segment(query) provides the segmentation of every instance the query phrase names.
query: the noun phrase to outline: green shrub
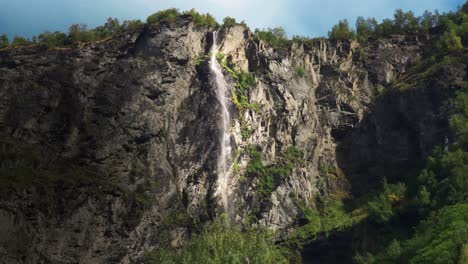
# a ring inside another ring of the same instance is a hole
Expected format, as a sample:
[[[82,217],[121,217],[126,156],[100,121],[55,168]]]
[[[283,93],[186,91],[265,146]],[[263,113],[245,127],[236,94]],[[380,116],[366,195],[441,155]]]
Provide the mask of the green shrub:
[[[48,46],[49,47],[59,47],[64,46],[66,41],[66,37],[67,37],[65,33],[57,31],[52,33],[47,31],[38,36],[38,40],[40,44],[43,44]]]
[[[357,18],[356,23],[356,36],[359,41],[364,42],[365,42],[371,37],[375,30],[377,26],[377,21],[373,18],[371,18],[365,19],[361,16]]]
[[[403,183],[393,184],[387,184],[385,181],[384,186],[384,190],[380,193],[373,196],[367,205],[370,219],[371,219],[378,223],[382,223],[386,222],[394,215],[396,211],[403,202],[405,198],[406,187]]]
[[[0,37],[0,48],[3,48],[9,46],[9,39],[7,35],[6,34],[2,34]]]
[[[237,25],[236,19],[228,16],[223,19],[223,26],[227,28],[232,27],[236,25]]]
[[[223,19],[223,27],[227,28],[232,27],[237,25],[241,25],[244,29],[248,30],[249,28],[245,22],[243,21],[242,20],[239,24],[236,20],[237,19],[228,16]]]
[[[186,11],[183,14],[191,16],[194,23],[201,26],[209,26],[213,28],[217,28],[219,26],[217,22],[213,16],[208,13],[206,14],[202,14],[198,13],[195,9],[190,9],[192,10]]]
[[[220,217],[215,222],[206,224],[201,234],[195,235],[179,250],[167,248],[145,254],[145,264],[180,264],[186,264],[203,263],[207,264],[232,263],[269,263],[273,264],[280,263],[288,263],[285,250],[275,245],[272,234],[267,230],[256,228],[251,228],[246,230],[242,230],[237,226],[231,226],[226,224],[226,217]]]
[[[451,29],[453,30],[446,31],[440,38],[437,44],[438,48],[442,50],[449,51],[449,52],[454,51],[462,50],[463,48],[461,37],[458,36],[455,30]]]
[[[15,36],[12,43],[13,46],[17,46],[28,45],[32,43],[26,38],[19,36]]]
[[[297,74],[301,77],[304,77],[305,75],[305,71],[303,67],[298,67],[296,70]]]
[[[135,30],[142,28],[144,25],[144,23],[140,20],[125,20],[122,25],[122,27],[123,31],[130,30],[132,31]]]
[[[338,25],[333,26],[332,30],[328,33],[330,39],[339,40],[347,40],[354,39],[355,35],[354,31],[350,28],[348,21],[346,19],[339,21]]]
[[[159,24],[164,21],[170,22],[174,22],[175,21],[179,18],[180,14],[179,10],[175,8],[171,8],[165,10],[159,11],[149,16],[148,15],[147,22],[149,24]]]
[[[275,28],[269,28],[265,30],[255,29],[255,35],[260,39],[266,42],[272,46],[275,47],[283,47],[289,44],[289,40],[287,38],[285,30],[281,27],[277,27]]]
[[[264,165],[262,158],[261,153],[255,146],[249,146],[248,151],[250,156],[250,160],[246,167],[248,176],[251,177],[255,177],[259,179],[257,189],[257,193],[261,201],[263,201],[268,198],[281,182],[291,173],[294,166],[303,162],[302,157],[302,152],[293,146],[290,146],[282,157],[277,159],[276,163],[269,165]]]

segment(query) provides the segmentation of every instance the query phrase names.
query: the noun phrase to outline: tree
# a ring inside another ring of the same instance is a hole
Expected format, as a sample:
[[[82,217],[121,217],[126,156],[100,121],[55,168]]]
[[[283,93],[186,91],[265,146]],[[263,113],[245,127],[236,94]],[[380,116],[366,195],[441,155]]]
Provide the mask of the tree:
[[[339,22],[339,23],[332,28],[331,32],[329,32],[329,36],[331,39],[340,40],[346,40],[353,39],[355,36],[354,32],[350,29],[348,21],[345,19],[340,21]]]
[[[223,19],[223,23],[224,27],[228,28],[231,27],[235,26],[237,24],[236,19],[228,16]]]
[[[26,38],[19,36],[15,36],[12,43],[13,46],[17,46],[26,45],[30,44],[30,41]]]
[[[7,35],[6,34],[2,34],[0,37],[0,48],[3,48],[9,46],[9,39]]]
[[[405,12],[400,9],[395,10],[393,26],[394,25],[393,29],[394,33],[402,34],[407,33],[413,33],[417,32],[420,28],[419,22],[412,11]]]
[[[363,42],[367,41],[369,37],[373,34],[376,29],[378,23],[377,22],[374,18],[368,18],[367,20],[360,16],[360,17],[357,18],[356,23],[356,35],[359,41],[363,41]]]
[[[127,30],[135,30],[143,27],[144,25],[144,23],[140,20],[125,20],[122,24],[122,28],[124,31]]]
[[[180,14],[179,10],[175,8],[170,8],[172,9],[168,9],[157,12],[151,15],[147,18],[147,23],[150,24],[158,24],[163,21],[173,22],[179,18]]]
[[[96,28],[95,30],[96,32],[99,36],[99,38],[104,38],[115,35],[120,34],[122,31],[122,26],[121,28],[120,22],[117,18],[113,18],[109,17],[104,25]]]
[[[55,47],[64,46],[66,41],[66,37],[67,37],[65,33],[57,31],[52,33],[52,32],[47,31],[37,36],[37,40],[40,44],[44,44],[48,46],[49,47]]]
[[[390,35],[394,33],[393,26],[393,21],[389,19],[384,19],[378,26],[377,24],[376,33],[378,37],[385,37]]]
[[[66,44],[71,44],[81,42],[87,42],[92,41],[97,39],[98,37],[95,31],[89,30],[88,29],[86,24],[72,24],[69,29],[69,33],[68,34]]]
[[[269,28],[265,30],[255,29],[255,33],[259,39],[266,41],[268,43],[274,47],[278,47],[286,45],[288,41],[286,33],[283,27],[276,27],[274,28]]]
[[[420,22],[422,31],[427,32],[432,28],[438,25],[438,16],[426,10],[420,18]]]
[[[446,31],[440,38],[437,44],[438,48],[447,51],[453,51],[462,50],[463,48],[461,37],[459,37],[454,29],[448,31]]]

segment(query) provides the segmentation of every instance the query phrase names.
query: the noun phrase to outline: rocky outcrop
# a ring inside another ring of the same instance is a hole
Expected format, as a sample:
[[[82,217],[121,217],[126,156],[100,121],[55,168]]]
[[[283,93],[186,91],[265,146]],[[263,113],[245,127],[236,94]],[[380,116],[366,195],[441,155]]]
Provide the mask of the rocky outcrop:
[[[62,50],[51,50],[38,46],[0,51],[0,126],[2,134],[2,191],[0,203],[0,253],[3,263],[129,263],[138,261],[146,251],[164,245],[180,246],[193,227],[223,212],[219,198],[215,195],[217,186],[216,161],[219,144],[219,107],[206,58],[211,46],[213,29],[195,25],[187,16],[176,22],[146,27],[110,40]],[[232,102],[232,134],[234,164],[230,187],[233,206],[232,219],[238,223],[251,222],[279,230],[287,228],[300,217],[299,200],[309,203],[314,195],[338,194],[345,196],[359,188],[359,181],[386,176],[372,174],[390,166],[398,166],[400,160],[413,161],[421,159],[447,136],[449,99],[453,89],[449,85],[439,93],[433,88],[390,92],[378,97],[378,90],[384,89],[422,55],[426,40],[398,36],[361,45],[356,42],[336,42],[324,40],[277,49],[256,38],[241,26],[221,29],[219,36],[220,51],[238,69],[255,74],[256,85],[248,90],[248,102],[257,106],[240,109]],[[286,176],[276,177],[271,191],[262,191],[262,175],[248,172],[253,150],[260,155],[264,167],[288,164]],[[227,68],[224,73],[231,89],[236,90],[236,80]],[[465,76],[462,69],[451,75],[450,83]],[[380,165],[377,159],[396,161]],[[292,150],[295,154],[293,162],[288,158]]]

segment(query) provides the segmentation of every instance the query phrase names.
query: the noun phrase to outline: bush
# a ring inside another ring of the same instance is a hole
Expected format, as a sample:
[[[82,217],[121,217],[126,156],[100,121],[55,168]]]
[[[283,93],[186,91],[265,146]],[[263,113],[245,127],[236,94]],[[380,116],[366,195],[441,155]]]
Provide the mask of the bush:
[[[269,263],[273,264],[280,263],[288,263],[284,249],[275,245],[272,234],[267,230],[256,228],[242,230],[237,226],[231,226],[226,223],[226,217],[220,217],[215,222],[206,224],[201,234],[193,236],[191,240],[179,250],[169,249],[163,249],[146,254],[145,259],[145,264],[162,264],[177,263],[186,264],[203,263],[207,264],[230,263]]]
[[[134,30],[142,28],[144,25],[144,23],[140,20],[125,20],[122,25],[122,27],[124,31],[129,30]]]
[[[67,38],[66,34],[62,32],[57,31],[52,33],[47,31],[38,36],[38,40],[40,44],[43,44],[48,46],[49,47],[57,47],[64,46]]]
[[[286,46],[289,42],[287,38],[285,30],[281,27],[278,27],[274,28],[269,28],[265,30],[263,30],[255,29],[255,35],[260,39],[270,44],[271,46],[276,47],[282,47]]]
[[[358,17],[356,21],[356,36],[359,41],[366,42],[373,33],[374,33],[378,23],[377,22],[374,18],[365,19],[362,17]]]
[[[305,75],[305,71],[303,67],[298,67],[296,71],[297,71],[297,73],[300,77],[304,77]]]
[[[247,172],[249,177],[257,177],[259,180],[257,187],[257,192],[259,197],[262,201],[268,198],[281,182],[291,173],[294,165],[302,163],[302,152],[293,146],[289,147],[283,157],[279,158],[275,164],[267,165],[264,164],[261,156],[261,152],[254,146],[250,146],[248,149],[249,153],[251,159],[247,165]]]
[[[6,34],[2,34],[0,37],[0,48],[3,48],[9,46],[9,39]]]
[[[445,51],[449,51],[447,52],[462,50],[463,48],[461,37],[459,37],[454,29],[451,30],[447,31],[440,37],[440,38],[437,44],[438,48]]]
[[[213,28],[215,28],[219,26],[217,22],[213,16],[208,13],[206,14],[202,14],[198,13],[195,9],[191,9],[191,10],[184,12],[183,14],[189,15],[191,16],[194,23],[201,26],[209,26]]]
[[[15,36],[12,43],[13,46],[19,46],[28,45],[32,43],[26,38],[18,36]]]
[[[406,186],[402,183],[394,184],[387,184],[385,181],[383,192],[375,195],[368,203],[368,210],[370,219],[371,219],[378,223],[383,223],[388,221],[395,213],[399,205],[403,202],[405,195],[406,190]]]
[[[223,20],[223,26],[226,28],[232,27],[237,25],[241,25],[244,29],[249,30],[249,28],[245,22],[246,21],[242,21],[239,23],[237,22],[235,18],[229,17],[225,17]]]
[[[227,28],[232,27],[236,25],[237,25],[236,19],[231,17],[225,17],[223,20],[223,26]]]
[[[337,25],[333,26],[332,30],[328,33],[330,39],[339,40],[348,40],[353,39],[355,38],[355,34],[351,28],[350,30],[349,22],[345,19],[340,21]]]
[[[443,208],[423,222],[418,227],[416,233],[411,239],[406,242],[403,251],[404,258],[409,260],[410,263],[418,264],[429,263],[459,263],[458,261],[462,256],[462,247],[468,243],[468,204],[456,204],[458,205],[448,206]]]
[[[172,9],[168,9],[157,12],[151,15],[147,18],[147,23],[150,24],[159,24],[163,21],[172,22],[176,21],[179,18],[180,14],[179,10],[175,8],[170,8]]]
[[[96,34],[88,29],[86,24],[72,24],[69,29],[69,32],[66,40],[67,44],[70,44],[82,42],[87,42],[92,41],[97,39]]]

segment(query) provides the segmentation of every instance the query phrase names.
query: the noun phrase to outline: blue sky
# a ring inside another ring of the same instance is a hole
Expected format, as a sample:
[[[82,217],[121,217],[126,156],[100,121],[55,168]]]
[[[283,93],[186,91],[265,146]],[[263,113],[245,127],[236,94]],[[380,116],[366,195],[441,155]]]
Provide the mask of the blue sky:
[[[384,18],[391,18],[395,9],[411,10],[419,16],[425,10],[433,10],[437,9],[441,12],[454,10],[465,2],[465,0],[129,0],[0,0],[0,34],[5,32],[9,36],[20,35],[30,37],[46,30],[53,31],[57,30],[66,31],[72,23],[84,23],[92,27],[103,24],[107,17],[116,17],[121,20],[128,19],[140,19],[145,20],[147,16],[158,10],[174,7],[184,10],[194,8],[203,13],[210,12],[220,21],[226,16],[234,17],[239,21],[244,19],[252,29],[280,26],[284,27],[289,35],[302,35],[314,37],[325,36],[330,29],[338,20],[346,18],[353,24],[357,16],[374,17],[380,20]]]

